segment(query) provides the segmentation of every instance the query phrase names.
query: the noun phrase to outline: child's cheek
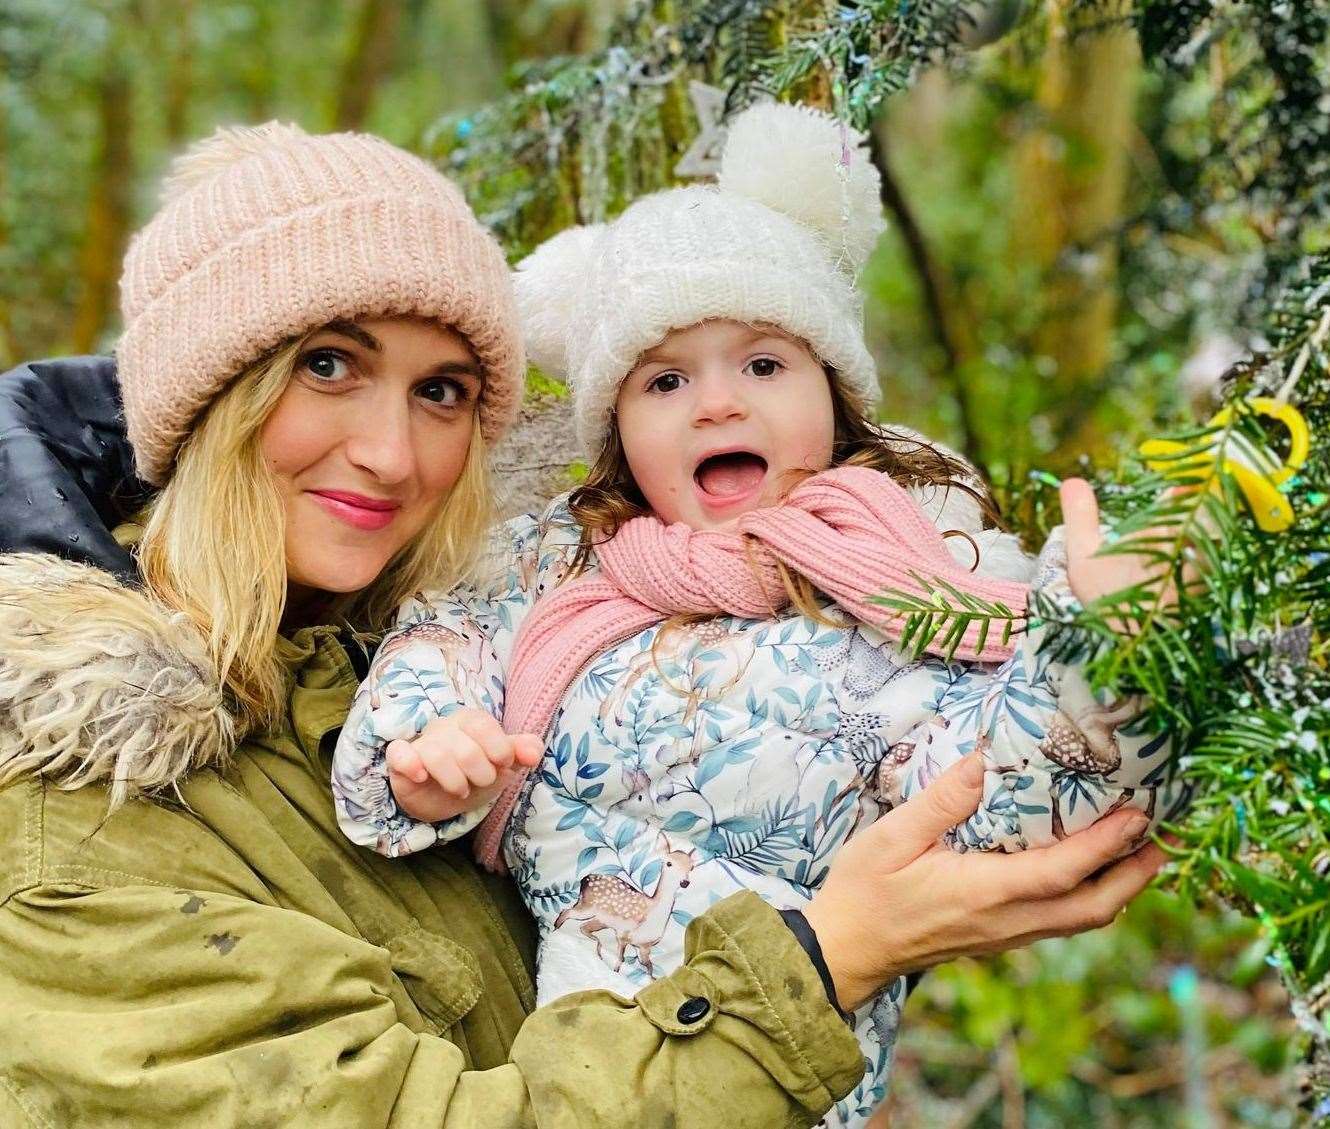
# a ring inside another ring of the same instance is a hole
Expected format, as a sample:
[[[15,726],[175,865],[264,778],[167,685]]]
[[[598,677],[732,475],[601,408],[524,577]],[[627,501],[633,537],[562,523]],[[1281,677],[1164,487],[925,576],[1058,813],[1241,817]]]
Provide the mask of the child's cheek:
[[[831,466],[834,448],[834,422],[829,411],[825,419],[816,419],[803,429],[797,441],[791,443],[791,450],[802,452],[796,465],[799,469],[816,473],[827,469]]]
[[[669,443],[660,443],[636,444],[631,449],[625,443],[625,453],[630,471],[637,486],[654,513],[666,523],[682,520],[683,488],[678,467],[677,447],[675,457],[670,459]]]

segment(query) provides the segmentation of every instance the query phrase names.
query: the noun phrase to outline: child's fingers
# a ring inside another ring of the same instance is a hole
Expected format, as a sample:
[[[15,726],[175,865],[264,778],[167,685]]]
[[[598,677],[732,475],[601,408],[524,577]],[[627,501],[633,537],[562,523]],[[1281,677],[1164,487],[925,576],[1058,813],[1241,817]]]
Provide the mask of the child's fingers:
[[[471,788],[485,788],[493,784],[497,778],[498,770],[480,744],[460,733],[454,755],[456,765],[463,772]]]
[[[393,795],[399,806],[408,805],[420,794],[433,786],[426,776],[426,783],[417,782],[388,765],[388,782]]]
[[[1090,484],[1085,479],[1073,478],[1065,480],[1061,485],[1060,494],[1063,510],[1067,549],[1069,561],[1087,559],[1097,551],[1100,544],[1099,515],[1097,500]]]
[[[490,765],[499,768],[510,767],[514,758],[511,739],[503,730],[501,724],[491,715],[478,711],[466,711],[466,715],[458,719],[458,728],[475,742],[483,752]]]
[[[418,740],[416,749],[434,781],[448,793],[459,798],[464,798],[469,795],[471,788],[467,773],[459,763],[461,754],[468,752],[468,745],[478,756],[479,752],[473,741],[464,734],[454,732],[446,742],[436,739],[428,741]]]
[[[436,771],[432,774],[435,781],[445,792],[459,799],[465,799],[470,795],[471,786],[463,770],[449,759],[438,764]]]
[[[544,754],[544,743],[540,737],[530,734],[520,734],[512,737],[512,743],[515,763],[523,767],[534,767],[539,764]]]
[[[440,795],[446,795],[450,799],[455,799],[435,781],[427,776],[424,782],[418,782],[388,767],[388,781],[393,795],[399,807],[412,813],[426,809],[431,810],[439,801]]]
[[[390,770],[417,784],[425,783],[429,778],[429,773],[410,741],[399,739],[388,743],[385,752],[386,762]]]

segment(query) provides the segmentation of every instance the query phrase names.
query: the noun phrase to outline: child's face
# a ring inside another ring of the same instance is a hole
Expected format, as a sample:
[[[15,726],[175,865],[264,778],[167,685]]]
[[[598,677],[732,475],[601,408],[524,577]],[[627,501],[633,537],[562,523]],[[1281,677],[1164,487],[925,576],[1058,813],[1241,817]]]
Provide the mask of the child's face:
[[[718,320],[671,332],[661,344],[645,353],[620,387],[616,409],[618,430],[631,474],[653,512],[665,523],[683,522],[695,529],[722,528],[747,511],[775,504],[793,485],[792,471],[818,472],[829,467],[833,451],[834,419],[830,385],[821,364],[802,343],[772,327]]]

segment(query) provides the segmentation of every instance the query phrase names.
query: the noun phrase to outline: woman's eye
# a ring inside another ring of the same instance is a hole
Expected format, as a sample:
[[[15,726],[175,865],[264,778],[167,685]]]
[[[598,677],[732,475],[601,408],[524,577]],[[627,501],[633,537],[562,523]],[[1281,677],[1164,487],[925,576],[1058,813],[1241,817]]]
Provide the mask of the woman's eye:
[[[674,391],[683,385],[683,379],[680,374],[672,372],[663,373],[652,379],[648,386],[648,391],[666,393]]]
[[[780,361],[770,357],[759,357],[753,359],[746,367],[753,375],[759,378],[769,378],[777,374],[783,367]]]
[[[424,398],[442,406],[451,407],[462,403],[466,398],[466,389],[456,381],[441,379],[437,379],[426,382],[418,388],[418,394]]]
[[[342,379],[349,375],[349,367],[345,359],[335,352],[320,350],[308,354],[303,360],[303,367],[311,375],[321,382],[333,383]]]

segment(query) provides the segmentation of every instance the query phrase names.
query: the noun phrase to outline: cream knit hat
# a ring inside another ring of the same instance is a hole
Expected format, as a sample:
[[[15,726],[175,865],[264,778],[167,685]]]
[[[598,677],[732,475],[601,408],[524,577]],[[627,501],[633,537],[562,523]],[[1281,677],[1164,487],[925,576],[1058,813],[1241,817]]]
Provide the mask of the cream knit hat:
[[[577,435],[590,459],[602,451],[619,387],[641,353],[659,343],[669,331],[713,318],[770,323],[807,342],[848,388],[870,406],[878,398],[877,370],[863,340],[862,302],[855,281],[884,226],[877,172],[862,147],[864,138],[831,116],[804,106],[768,103],[749,108],[732,121],[722,156],[718,184],[666,190],[640,199],[609,224],[574,228],[553,237],[519,264],[516,277],[518,307],[530,358],[550,375],[566,380],[573,395]]]
[[[508,428],[520,403],[525,367],[506,262],[496,240],[479,224],[455,185],[422,160],[376,137],[346,133],[312,137],[296,127],[273,122],[253,129],[221,129],[177,161],[165,186],[163,207],[131,243],[120,282],[124,332],[116,352],[129,435],[140,476],[158,486],[166,480],[179,447],[210,400],[265,351],[337,318],[419,316],[444,324],[466,337],[486,373],[479,409],[483,434],[492,442]]]

